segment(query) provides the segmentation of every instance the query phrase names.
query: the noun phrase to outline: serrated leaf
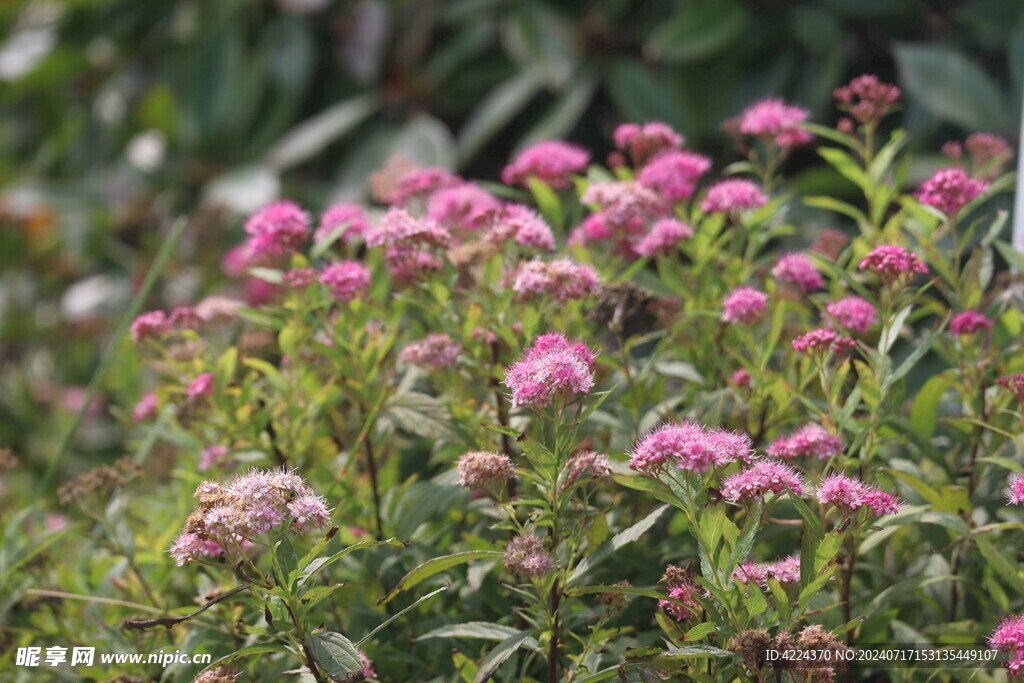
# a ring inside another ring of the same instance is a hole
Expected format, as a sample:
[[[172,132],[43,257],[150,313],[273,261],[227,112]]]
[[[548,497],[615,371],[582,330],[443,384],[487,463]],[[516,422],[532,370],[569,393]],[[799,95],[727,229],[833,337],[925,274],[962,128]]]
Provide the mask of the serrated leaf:
[[[345,637],[339,633],[333,632],[320,632],[311,634],[304,639],[304,644],[308,647],[317,663],[328,676],[344,679],[357,672],[361,671],[363,666],[359,653],[353,644]]]

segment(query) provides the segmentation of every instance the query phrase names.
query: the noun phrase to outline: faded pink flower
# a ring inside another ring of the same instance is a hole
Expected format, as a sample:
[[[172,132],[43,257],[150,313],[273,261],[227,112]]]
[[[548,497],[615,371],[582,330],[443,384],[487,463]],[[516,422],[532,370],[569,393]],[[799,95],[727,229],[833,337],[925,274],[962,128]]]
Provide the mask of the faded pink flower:
[[[629,153],[635,165],[640,166],[663,151],[680,149],[684,142],[684,138],[667,124],[659,121],[653,121],[642,125],[634,123],[621,124],[615,131],[613,135],[614,142],[619,149]]]
[[[319,225],[314,235],[314,242],[324,242],[341,232],[340,240],[349,241],[358,236],[364,235],[369,230],[369,225],[365,211],[361,205],[344,203],[331,206],[322,214]]]
[[[583,148],[561,141],[541,141],[521,151],[512,163],[505,167],[502,172],[502,182],[508,185],[528,186],[527,178],[534,177],[555,189],[562,189],[572,186],[572,175],[583,172],[589,163],[590,159],[589,153]]]
[[[953,217],[968,203],[988,190],[988,182],[972,178],[963,170],[959,168],[938,169],[928,180],[923,183],[916,196],[923,203],[937,208],[949,217]]]
[[[201,451],[197,469],[200,473],[208,470],[212,467],[219,464],[229,453],[227,446],[220,444],[207,447]]]
[[[749,369],[742,367],[732,373],[731,378],[732,382],[734,383],[739,387],[744,388],[749,386],[752,378]]]
[[[650,474],[670,465],[685,471],[706,472],[712,468],[740,461],[747,463],[751,461],[752,445],[748,435],[717,429],[710,429],[692,422],[666,424],[650,432],[639,441],[631,455],[629,464],[630,468]]]
[[[542,577],[555,569],[556,565],[550,554],[544,547],[542,539],[535,536],[517,536],[510,540],[506,547],[503,558],[504,567],[514,574],[538,578]]]
[[[828,431],[820,425],[815,423],[810,423],[785,436],[780,436],[765,450],[771,456],[789,460],[799,457],[815,457],[822,460],[827,459],[846,450],[841,437]]]
[[[771,273],[776,280],[796,285],[805,292],[824,287],[824,281],[820,273],[810,258],[803,253],[792,253],[781,257]]]
[[[133,409],[132,414],[134,420],[139,422],[154,418],[157,414],[158,410],[158,400],[156,394],[152,392],[146,392],[140,399]]]
[[[462,179],[439,167],[418,168],[412,167],[401,171],[392,188],[381,196],[382,201],[393,206],[399,207],[404,206],[414,199],[425,197],[444,188],[453,187],[464,183]]]
[[[859,270],[871,270],[887,281],[893,282],[905,275],[912,275],[916,273],[928,273],[928,266],[922,262],[916,254],[902,247],[894,245],[883,245],[877,247],[864,258],[859,265]]]
[[[774,139],[775,144],[780,147],[791,147],[808,143],[813,138],[810,133],[799,128],[799,125],[807,120],[809,112],[797,106],[787,105],[782,99],[771,98],[757,102],[746,109],[740,116],[739,129],[741,134]]]
[[[451,228],[460,228],[473,231],[481,226],[488,212],[497,210],[501,207],[500,202],[492,195],[472,182],[439,190],[430,196],[427,207],[427,214],[429,218]]]
[[[1019,505],[1024,503],[1024,474],[1018,474],[1011,478],[1006,493],[1008,503],[1014,505]]]
[[[848,296],[825,305],[828,316],[828,322],[830,326],[837,326],[857,333],[864,334],[868,332],[870,328],[878,322],[878,313],[874,306],[863,298],[856,296]]]
[[[793,348],[800,353],[817,354],[823,354],[829,350],[837,354],[845,353],[855,347],[855,342],[851,338],[839,336],[834,329],[826,328],[818,328],[798,337],[792,341]]]
[[[1003,171],[1005,164],[1013,158],[1014,154],[1012,149],[1004,138],[990,133],[979,132],[969,136],[963,145],[971,156],[973,175],[982,179],[991,180],[999,176]]]
[[[567,488],[583,477],[596,478],[611,474],[611,467],[609,459],[605,455],[592,451],[584,451],[571,456],[561,474],[562,484],[562,489]]]
[[[991,329],[994,323],[979,311],[973,310],[968,310],[958,314],[951,319],[950,326],[950,330],[953,334],[962,336],[972,334],[976,332],[986,332]]]
[[[271,258],[279,258],[298,251],[309,238],[310,215],[293,202],[282,200],[273,203],[256,212],[246,221],[245,230],[248,235],[247,249],[251,259],[265,256]]]
[[[432,334],[421,341],[413,343],[405,347],[399,355],[398,362],[413,364],[434,371],[449,369],[456,365],[462,349],[460,345],[446,334]]]
[[[590,392],[594,385],[594,353],[584,344],[571,341],[560,333],[549,333],[536,338],[520,359],[506,370],[504,383],[511,391],[512,406],[541,408],[548,407],[557,395],[569,399]]]
[[[689,239],[693,236],[693,229],[688,225],[676,219],[666,218],[658,221],[653,225],[649,233],[642,238],[635,246],[636,252],[642,256],[651,257],[660,253],[668,253],[677,248],[682,241]]]
[[[156,310],[141,314],[135,318],[130,327],[130,336],[133,342],[137,344],[143,340],[150,337],[159,337],[166,334],[171,330],[165,314],[163,311]]]
[[[344,261],[326,266],[319,274],[319,280],[321,284],[329,288],[333,297],[339,301],[346,302],[362,296],[369,288],[371,280],[370,271],[360,263],[353,261]]]
[[[636,181],[616,181],[590,184],[579,200],[584,204],[598,206],[604,221],[614,230],[642,230],[648,221],[665,215],[668,208],[664,200],[652,190]]]
[[[784,587],[798,583],[800,579],[800,558],[795,556],[788,556],[771,563],[757,563],[750,561],[744,561],[733,571],[732,576],[735,581],[742,584],[750,583],[762,587],[768,587],[768,578],[774,578]]]
[[[554,249],[554,236],[550,227],[539,214],[525,205],[517,204],[509,204],[490,215],[491,224],[486,234],[486,239],[500,243],[513,239],[519,246],[536,248],[550,251]]]
[[[831,229],[825,229],[820,232],[809,249],[809,252],[822,255],[833,261],[837,259],[849,242],[849,238],[843,233],[837,230]]]
[[[735,502],[759,498],[769,493],[784,493],[788,489],[798,496],[804,496],[805,484],[802,476],[794,469],[778,461],[760,460],[741,472],[730,476],[723,483],[721,490],[724,499]]]
[[[598,274],[591,267],[574,263],[567,259],[546,262],[538,259],[520,263],[513,277],[512,288],[522,300],[547,294],[559,302],[582,299],[592,295],[599,284]]]
[[[457,464],[457,471],[460,485],[470,489],[476,489],[483,488],[491,484],[500,485],[515,477],[515,466],[507,455],[489,451],[472,451],[466,453],[459,458]]]
[[[168,317],[167,322],[170,327],[178,331],[187,330],[196,330],[200,329],[205,321],[195,308],[188,306],[178,306],[173,309]]]
[[[723,314],[721,318],[723,322],[755,323],[763,318],[768,298],[767,294],[751,287],[740,287],[731,291],[723,301]]]
[[[366,244],[370,247],[420,247],[424,246],[445,247],[451,243],[451,236],[448,230],[431,218],[416,218],[403,209],[392,208],[382,218],[379,225],[366,232]]]
[[[394,280],[399,283],[408,285],[418,281],[433,273],[442,271],[445,265],[439,256],[430,250],[403,246],[395,246],[387,249],[384,255],[384,262]]]
[[[847,85],[834,90],[833,95],[839,103],[839,108],[848,113],[863,124],[876,125],[891,109],[899,99],[901,93],[899,88],[894,85],[883,82],[875,75],[865,74],[855,78]]]
[[[201,374],[192,381],[187,388],[186,393],[187,397],[190,402],[195,402],[204,397],[212,395],[215,377],[214,373],[207,372]]]
[[[715,184],[708,190],[704,200],[700,206],[705,213],[716,212],[730,213],[760,208],[767,204],[768,199],[759,186],[750,181],[741,179],[728,179]]]
[[[660,154],[645,165],[638,175],[638,179],[641,184],[658,192],[667,199],[674,202],[688,199],[694,195],[697,180],[711,168],[711,160],[704,156],[690,151],[669,151]]]
[[[1000,377],[996,381],[997,385],[1002,386],[1012,393],[1021,405],[1024,406],[1024,372]]]

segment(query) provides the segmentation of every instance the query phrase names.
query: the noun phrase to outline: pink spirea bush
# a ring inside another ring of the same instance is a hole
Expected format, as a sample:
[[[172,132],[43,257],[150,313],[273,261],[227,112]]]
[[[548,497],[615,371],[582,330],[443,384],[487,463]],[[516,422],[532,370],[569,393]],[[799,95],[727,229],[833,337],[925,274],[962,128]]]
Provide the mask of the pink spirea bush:
[[[657,121],[653,121],[644,124],[628,123],[621,124],[614,132],[613,139],[618,148],[628,153],[637,166],[643,166],[646,161],[667,150],[675,150],[681,148],[684,142],[684,138],[667,124]]]
[[[798,253],[784,255],[772,270],[773,277],[780,281],[795,285],[805,292],[820,288],[824,286],[823,278],[811,259],[806,255]]]
[[[639,441],[631,455],[629,464],[632,469],[644,472],[654,472],[665,467],[673,467],[684,471],[705,472],[712,468],[736,462],[750,462],[752,454],[751,442],[748,436],[720,429],[709,429],[691,421],[664,425],[649,433]]]
[[[523,300],[547,295],[559,302],[565,302],[586,298],[595,292],[599,285],[599,277],[596,271],[589,266],[577,264],[567,259],[561,259],[553,261],[544,261],[537,259],[520,263],[513,277],[512,288]]]
[[[406,346],[399,354],[399,362],[420,366],[429,370],[436,371],[450,369],[457,364],[462,347],[448,335],[442,334],[432,334],[422,340]]]
[[[756,209],[764,206],[768,200],[763,191],[753,182],[741,179],[729,179],[717,183],[709,189],[701,205],[702,210],[706,212],[713,212],[730,213]]]
[[[590,154],[581,147],[560,141],[541,141],[523,150],[502,172],[502,182],[508,185],[519,185],[526,186],[529,178],[534,177],[553,188],[562,189],[570,186],[572,176],[585,170],[590,160]]]
[[[790,490],[797,496],[803,496],[807,485],[803,477],[794,469],[780,462],[768,460],[758,460],[746,469],[725,479],[721,491],[724,498],[732,502],[737,502],[759,498],[771,493],[780,494]]]
[[[658,192],[669,201],[686,200],[693,196],[698,179],[710,170],[711,162],[707,157],[690,151],[668,151],[662,153],[647,163],[637,176],[641,184]]]
[[[249,237],[247,248],[251,257],[260,257],[279,258],[298,251],[310,238],[310,215],[293,202],[282,200],[268,205],[250,217],[245,224],[245,230]]]
[[[670,253],[679,247],[680,243],[691,238],[693,234],[692,227],[678,220],[670,218],[665,218],[654,223],[649,232],[636,243],[635,250],[640,256],[651,257],[661,253]]]
[[[342,203],[330,206],[322,214],[319,225],[314,235],[314,242],[323,242],[340,233],[342,241],[350,241],[365,234],[369,228],[369,224],[364,208],[357,204]]]
[[[745,109],[740,117],[739,130],[742,134],[747,135],[770,138],[780,147],[791,147],[808,143],[813,137],[810,133],[798,127],[809,118],[809,111],[797,106],[786,104],[782,99],[770,98],[758,102]]]
[[[825,460],[844,451],[844,445],[841,437],[830,432],[817,423],[809,423],[788,435],[780,436],[772,442],[766,450],[769,455],[787,460],[803,457],[815,458]]]
[[[988,183],[971,177],[961,168],[948,168],[936,171],[920,188],[917,195],[921,202],[937,208],[948,216],[955,216],[969,202],[986,192],[988,188]]]
[[[764,315],[768,299],[768,294],[750,287],[740,287],[731,291],[723,301],[723,311],[722,318],[723,322],[729,322],[752,323],[760,321]]]
[[[319,280],[321,284],[327,287],[333,297],[339,301],[346,302],[364,295],[370,286],[371,280],[371,275],[368,269],[359,262],[351,261],[345,261],[326,266],[319,274]]]
[[[511,391],[511,403],[517,407],[546,408],[558,397],[570,399],[590,392],[594,385],[594,353],[584,344],[572,341],[560,333],[550,333],[537,337],[517,362],[506,369],[504,383]]]

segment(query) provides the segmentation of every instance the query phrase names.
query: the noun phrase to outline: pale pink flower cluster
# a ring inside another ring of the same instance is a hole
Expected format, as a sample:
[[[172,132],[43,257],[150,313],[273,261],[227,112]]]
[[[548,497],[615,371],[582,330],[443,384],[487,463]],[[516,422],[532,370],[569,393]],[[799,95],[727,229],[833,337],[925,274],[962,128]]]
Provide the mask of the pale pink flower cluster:
[[[1011,478],[1006,492],[1006,496],[1009,504],[1016,505],[1021,505],[1024,501],[1024,473]]]
[[[433,219],[415,217],[402,208],[392,208],[382,218],[379,225],[366,232],[366,244],[370,247],[385,247],[384,259],[393,277],[400,282],[407,283],[413,282],[424,274],[443,269],[443,263],[433,250],[449,246],[452,242],[451,232]]]
[[[514,574],[527,576],[533,578],[541,578],[555,569],[556,565],[550,554],[544,547],[542,539],[535,536],[518,536],[510,540],[506,547],[503,558],[503,563],[506,569]]]
[[[571,341],[560,333],[549,333],[536,338],[520,359],[506,370],[504,383],[511,391],[512,406],[542,408],[549,406],[557,395],[570,399],[590,392],[594,385],[594,353],[584,344]]]
[[[308,287],[316,282],[318,278],[316,271],[311,268],[293,268],[282,273],[282,283],[294,289],[300,289]]]
[[[512,289],[523,299],[548,295],[557,301],[562,302],[587,298],[595,292],[601,282],[595,270],[589,266],[577,264],[567,259],[562,259],[548,262],[537,259],[520,263],[512,277]]]
[[[181,533],[173,543],[170,552],[178,566],[205,557],[214,556],[251,541],[292,519],[289,530],[298,533],[308,533],[316,529],[326,528],[329,524],[330,514],[325,502],[297,475],[287,470],[269,471],[254,470],[234,478],[227,488],[214,481],[203,481],[196,490],[195,497],[199,502],[196,510],[189,517]]]
[[[407,205],[410,201],[428,196],[442,189],[457,186],[463,183],[462,179],[439,167],[432,167],[424,168],[412,167],[401,169],[393,185],[380,199],[390,205],[400,207]]]
[[[528,186],[527,178],[534,177],[553,188],[560,189],[572,186],[572,175],[584,172],[590,160],[589,153],[583,148],[561,141],[541,141],[525,149],[508,165],[502,170],[502,182],[508,185]]]
[[[730,476],[724,481],[721,490],[723,497],[732,502],[736,502],[760,498],[769,493],[784,494],[788,489],[798,496],[804,495],[806,485],[803,478],[796,470],[778,461],[766,460],[759,460],[745,470]]]
[[[134,420],[139,422],[151,419],[157,415],[158,409],[158,400],[156,394],[152,392],[146,392],[140,399],[133,408],[132,412],[132,416]]]
[[[922,184],[916,196],[923,203],[937,208],[949,217],[953,217],[968,203],[988,190],[988,183],[982,180],[971,178],[963,169],[957,168],[938,169],[929,179]]]
[[[299,250],[309,238],[310,216],[295,203],[287,200],[281,200],[268,205],[251,216],[245,223],[245,230],[248,235],[246,250],[250,258],[265,257],[275,259],[286,256]]]
[[[749,369],[745,367],[741,367],[732,373],[731,378],[732,382],[736,384],[737,386],[742,388],[749,387],[752,377]]]
[[[832,229],[825,229],[820,232],[810,247],[809,252],[822,255],[833,261],[839,257],[843,250],[849,243],[849,239],[845,234],[840,231]]]
[[[530,247],[550,251],[554,249],[554,236],[550,227],[539,214],[525,205],[517,204],[509,204],[489,215],[490,225],[486,233],[486,239],[496,243],[501,243],[512,240],[521,247]]]
[[[474,183],[466,183],[456,186],[439,190],[430,196],[427,207],[427,214],[429,218],[452,229],[474,230],[481,227],[488,213],[500,209],[501,204],[495,197]]]
[[[676,219],[666,218],[656,221],[648,233],[635,244],[635,250],[640,256],[652,257],[660,253],[669,253],[673,250],[678,248],[679,244],[693,236],[693,229],[688,225]]]
[[[1002,620],[988,639],[989,645],[994,649],[1010,655],[1010,659],[1004,665],[1011,677],[1016,677],[1024,674],[1024,616],[1009,616]]]
[[[200,458],[197,467],[198,472],[204,472],[221,463],[229,454],[229,450],[226,445],[216,444],[203,449],[200,454]]]
[[[208,372],[199,375],[190,383],[186,390],[186,396],[190,402],[196,402],[205,397],[212,395],[215,378],[214,373]]]
[[[618,148],[628,153],[636,166],[643,166],[646,161],[667,150],[673,150],[681,148],[684,142],[684,138],[667,124],[657,121],[653,121],[642,125],[634,123],[621,124],[615,131],[613,135],[614,142]]]
[[[460,485],[472,489],[483,488],[491,484],[499,485],[515,477],[515,468],[510,458],[506,455],[490,451],[472,451],[464,454],[457,461],[458,480]]]
[[[698,591],[697,587],[691,582],[685,582],[670,588],[668,595],[672,600],[662,599],[658,601],[658,608],[664,610],[674,617],[675,621],[684,621],[689,619],[700,611],[700,606],[695,597]]]
[[[837,326],[861,334],[866,334],[872,326],[878,322],[878,313],[874,306],[863,298],[856,296],[848,296],[825,305],[828,316],[828,323],[832,326]]]
[[[713,212],[732,213],[760,208],[767,204],[768,199],[759,186],[750,181],[742,179],[728,179],[720,182],[709,188],[704,200],[701,205],[701,209],[707,213]]]
[[[841,474],[834,474],[825,478],[817,489],[816,496],[819,502],[824,505],[833,505],[845,514],[849,515],[855,513],[863,507],[871,510],[875,516],[881,516],[889,514],[896,514],[906,505],[894,495],[872,487],[861,481]]]
[[[341,233],[340,240],[349,241],[358,236],[364,235],[370,227],[363,207],[357,204],[349,204],[343,203],[330,206],[325,210],[321,217],[319,225],[314,235],[314,242],[323,242],[333,238],[336,234]]]
[[[596,205],[600,209],[599,214],[604,222],[613,230],[625,230],[629,233],[641,229],[652,219],[664,216],[668,208],[664,200],[654,191],[636,181],[597,182],[589,185],[581,197],[581,203],[588,205]]]
[[[835,330],[828,328],[818,328],[798,337],[792,341],[792,346],[797,352],[809,354],[823,354],[830,350],[837,354],[842,354],[851,350],[856,346],[856,342],[851,338],[838,335]]]
[[[775,145],[785,148],[806,144],[813,138],[812,134],[798,127],[808,119],[809,112],[797,106],[785,104],[782,99],[772,98],[759,101],[744,110],[740,117],[739,130],[741,134],[773,139]]]
[[[769,578],[774,578],[784,587],[798,583],[800,579],[801,566],[799,557],[793,556],[788,556],[772,563],[757,563],[750,561],[744,561],[734,570],[732,576],[734,580],[742,584],[750,583],[762,587],[767,587]]]
[[[972,334],[976,332],[986,332],[991,329],[994,323],[979,311],[973,310],[968,310],[960,313],[953,317],[950,323],[950,330],[953,334],[962,336]]]
[[[361,263],[354,261],[344,261],[326,266],[319,274],[319,282],[329,289],[333,298],[343,303],[363,296],[369,288],[371,281],[370,271]]]
[[[843,452],[845,448],[841,437],[827,430],[817,423],[810,423],[787,435],[778,437],[766,450],[769,455],[783,459],[790,460],[800,457],[814,457],[823,460]]]
[[[163,336],[169,331],[170,327],[165,312],[158,310],[146,312],[141,314],[135,318],[130,327],[130,336],[133,342],[137,344],[146,338]]]
[[[703,155],[685,150],[663,152],[648,162],[639,173],[637,178],[641,184],[658,192],[666,199],[673,202],[689,199],[695,193],[697,180],[711,168],[711,160]]]
[[[840,104],[840,109],[846,111],[861,123],[874,125],[878,123],[898,101],[901,94],[900,90],[897,86],[883,82],[876,75],[864,74],[853,79],[848,85],[833,90],[833,96]]]
[[[886,280],[892,282],[906,275],[911,276],[917,273],[928,273],[928,268],[915,253],[897,245],[881,245],[872,250],[861,262],[858,266],[860,270],[870,270]]]
[[[611,474],[611,465],[607,456],[593,451],[582,451],[570,457],[561,475],[563,490],[584,477],[596,478]]]
[[[805,292],[824,287],[824,281],[817,268],[809,257],[801,253],[792,253],[781,257],[772,271],[773,277],[777,280],[795,285]]]
[[[456,365],[462,349],[460,345],[446,334],[433,334],[420,341],[406,346],[400,353],[398,358],[399,362],[413,364],[434,371],[449,369]]]
[[[752,453],[752,444],[749,436],[719,428],[711,429],[692,422],[666,424],[650,432],[639,441],[631,455],[629,465],[632,469],[651,474],[670,465],[685,471],[702,472],[738,461],[750,463]]]
[[[723,301],[723,314],[721,318],[722,322],[731,322],[752,323],[760,321],[764,315],[768,299],[767,294],[751,287],[740,287],[731,291]]]

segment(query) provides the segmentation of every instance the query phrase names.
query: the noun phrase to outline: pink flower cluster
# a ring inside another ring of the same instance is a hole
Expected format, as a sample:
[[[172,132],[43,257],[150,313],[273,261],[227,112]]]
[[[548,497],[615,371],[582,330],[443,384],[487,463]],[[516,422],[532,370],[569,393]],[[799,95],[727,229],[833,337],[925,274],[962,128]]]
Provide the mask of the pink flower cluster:
[[[767,587],[769,578],[774,578],[784,587],[798,583],[800,579],[801,565],[799,557],[793,556],[788,556],[772,563],[756,563],[749,561],[742,562],[733,572],[732,576],[735,581],[744,584],[751,583],[763,587]]]
[[[649,188],[635,181],[618,181],[591,184],[582,195],[580,201],[587,205],[596,205],[600,210],[599,214],[603,223],[613,230],[624,230],[628,232],[642,231],[648,220],[664,216],[668,208],[661,196]]]
[[[550,251],[554,249],[554,236],[550,227],[541,216],[527,206],[519,204],[509,204],[499,210],[489,214],[490,225],[486,233],[486,239],[496,243],[501,243],[512,240],[521,247],[530,247]]]
[[[693,236],[693,229],[688,225],[676,219],[667,218],[656,221],[648,233],[635,244],[635,250],[640,256],[651,257],[659,253],[668,253],[677,248],[682,241],[689,239]]]
[[[949,217],[954,217],[966,204],[987,191],[989,184],[982,180],[971,178],[963,169],[957,168],[938,169],[926,182],[921,185],[916,197],[923,203],[937,208]]]
[[[792,253],[781,257],[771,273],[775,279],[798,286],[802,291],[807,292],[824,286],[824,281],[820,273],[810,258],[804,254],[798,253]]]
[[[886,115],[899,99],[901,93],[899,88],[894,85],[883,82],[875,75],[865,74],[855,78],[847,85],[834,90],[833,95],[840,104],[840,109],[846,111],[857,120],[863,124],[875,125]]]
[[[583,148],[561,141],[541,141],[523,150],[512,163],[505,167],[502,172],[502,182],[508,185],[528,186],[527,178],[534,177],[553,188],[562,189],[571,186],[573,175],[584,171],[589,163],[590,159],[589,153]]]
[[[533,578],[541,578],[555,569],[556,565],[550,554],[544,547],[542,539],[535,536],[518,536],[510,540],[506,547],[503,558],[504,567],[514,574],[527,576]]]
[[[457,471],[460,485],[472,489],[480,489],[492,484],[499,485],[515,477],[515,466],[507,455],[489,451],[472,451],[464,454],[457,460]]]
[[[245,247],[250,258],[264,257],[277,259],[298,251],[309,238],[310,215],[288,199],[272,203],[251,216],[245,223],[245,230],[249,237]]]
[[[438,190],[428,198],[427,213],[429,218],[451,229],[475,230],[481,226],[489,212],[499,210],[502,204],[492,195],[472,182]]]
[[[861,334],[866,334],[872,326],[878,322],[878,313],[874,306],[863,298],[856,296],[848,296],[825,305],[831,327],[836,326]]]
[[[137,344],[147,338],[157,338],[162,337],[174,331],[191,330],[198,330],[206,320],[195,308],[187,307],[175,307],[169,315],[159,310],[142,313],[133,320],[129,331],[131,340]]]
[[[858,266],[860,270],[870,270],[891,283],[904,276],[911,276],[918,273],[928,273],[928,266],[921,261],[916,254],[902,247],[895,245],[883,245],[877,247],[868,254]]]
[[[1005,388],[1010,391],[1022,406],[1024,406],[1024,372],[1000,377],[996,380],[996,384]]]
[[[710,429],[693,422],[666,424],[650,432],[639,441],[631,455],[629,465],[632,469],[651,474],[671,465],[684,471],[705,472],[714,467],[722,466],[739,461],[749,463],[752,455],[752,443],[747,435],[719,429]]]
[[[323,242],[333,238],[337,234],[342,234],[338,239],[345,241],[349,241],[358,236],[364,235],[370,227],[363,207],[357,204],[347,204],[343,203],[331,206],[322,213],[319,225],[314,235],[314,242]]]
[[[382,218],[380,224],[366,233],[366,244],[370,247],[385,247],[384,259],[393,277],[400,282],[407,283],[413,282],[425,273],[442,270],[444,264],[432,250],[449,246],[452,241],[451,232],[431,218],[416,218],[403,209],[392,208]]]
[[[1003,619],[997,626],[988,640],[990,646],[994,649],[1010,655],[1010,659],[1004,665],[1012,678],[1024,674],[1024,616],[1011,616]]]
[[[830,432],[817,423],[810,423],[787,435],[778,437],[766,450],[769,455],[783,459],[790,460],[800,457],[814,457],[823,460],[843,452],[845,448],[841,437]]]
[[[1006,492],[1006,496],[1009,504],[1016,505],[1021,505],[1024,501],[1024,473],[1011,478]]]
[[[729,476],[723,483],[721,491],[724,499],[734,502],[759,498],[769,493],[783,494],[788,489],[798,496],[803,496],[806,485],[802,476],[794,469],[778,461],[760,460],[739,473]]]
[[[434,371],[450,369],[456,365],[462,349],[460,345],[446,334],[432,334],[421,341],[413,343],[405,347],[399,355],[399,362],[413,364]]]
[[[704,156],[690,151],[680,150],[664,152],[646,163],[638,175],[638,179],[641,184],[658,192],[666,199],[673,202],[689,199],[695,193],[697,180],[711,168],[711,160]]]
[[[520,359],[506,370],[504,383],[511,391],[512,406],[540,408],[548,407],[557,396],[569,399],[590,392],[594,385],[594,354],[585,344],[573,342],[560,333],[549,333],[536,338]]]
[[[819,233],[809,249],[809,253],[819,254],[833,261],[837,259],[844,249],[849,243],[849,239],[845,234],[840,231],[832,229],[825,229]]]
[[[364,295],[369,288],[371,281],[370,271],[360,263],[353,261],[344,261],[326,266],[319,274],[319,282],[328,288],[335,299],[342,302],[346,302]]]
[[[318,278],[315,270],[311,268],[294,268],[282,273],[282,282],[291,288],[296,289],[300,289],[308,287],[317,281]]]
[[[158,400],[156,394],[152,392],[148,392],[140,398],[137,404],[133,407],[132,414],[134,420],[139,422],[151,419],[157,415],[158,409]]]
[[[228,456],[230,451],[227,446],[220,444],[216,444],[203,449],[200,454],[200,458],[197,467],[198,472],[204,472],[219,464]]]
[[[685,139],[667,124],[657,121],[653,121],[642,125],[634,123],[621,124],[615,131],[613,135],[614,142],[618,148],[628,153],[636,166],[642,166],[650,159],[667,150],[681,149]]]
[[[778,147],[786,148],[806,144],[812,139],[812,135],[799,127],[809,117],[809,112],[797,106],[787,105],[782,99],[772,98],[759,101],[744,110],[740,117],[739,130],[742,134],[772,139]]]
[[[170,552],[178,566],[201,558],[219,555],[267,533],[291,519],[290,530],[296,533],[306,533],[328,527],[330,514],[325,502],[298,475],[286,470],[270,471],[254,470],[234,478],[227,488],[214,481],[203,481],[196,490],[195,496],[199,502],[196,510],[189,516],[183,529],[172,545]]]
[[[668,597],[672,600],[663,599],[658,601],[658,608],[664,610],[674,617],[675,621],[684,621],[689,619],[700,611],[700,606],[695,597],[698,591],[697,587],[691,582],[684,582],[669,589]]]
[[[994,323],[979,311],[973,310],[968,310],[960,313],[953,317],[950,323],[950,330],[953,334],[961,336],[972,334],[976,332],[986,332],[991,329]]]
[[[871,509],[877,518],[883,515],[894,515],[906,506],[894,495],[871,487],[858,479],[854,479],[841,474],[834,474],[824,478],[817,490],[818,502],[824,505],[833,505],[845,514],[850,515],[865,507]]]
[[[584,477],[597,478],[611,474],[611,465],[607,456],[593,451],[584,451],[571,456],[561,474],[563,490],[574,484],[578,480]]]
[[[520,263],[513,277],[512,288],[523,300],[548,294],[559,303],[586,298],[594,293],[599,285],[599,278],[595,270],[589,266],[577,264],[567,259],[563,259],[547,262],[537,259]]]
[[[212,395],[215,378],[214,373],[208,372],[199,375],[190,383],[186,390],[186,395],[189,402],[196,402],[205,397]]]
[[[700,208],[707,213],[715,212],[728,213],[733,213],[760,208],[767,204],[768,199],[759,186],[750,181],[741,179],[729,179],[720,182],[709,188]]]
[[[740,287],[731,291],[723,301],[723,314],[721,318],[723,322],[733,322],[752,323],[760,321],[764,315],[768,298],[767,294],[751,287]]]
[[[417,168],[407,161],[389,162],[384,171],[394,175],[388,178],[387,187],[377,196],[381,201],[392,206],[400,207],[408,205],[412,200],[426,197],[442,189],[459,185],[463,183],[462,179],[439,167]]]
[[[792,341],[793,348],[798,352],[808,354],[823,354],[830,350],[837,354],[843,354],[855,348],[856,343],[852,338],[839,336],[834,329],[826,328],[818,328],[798,337]]]

